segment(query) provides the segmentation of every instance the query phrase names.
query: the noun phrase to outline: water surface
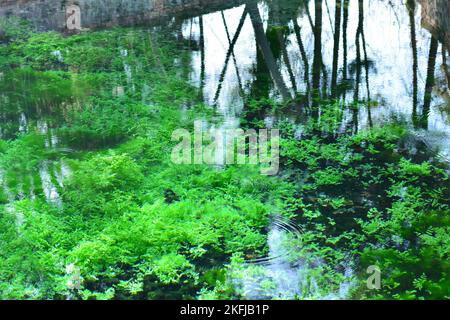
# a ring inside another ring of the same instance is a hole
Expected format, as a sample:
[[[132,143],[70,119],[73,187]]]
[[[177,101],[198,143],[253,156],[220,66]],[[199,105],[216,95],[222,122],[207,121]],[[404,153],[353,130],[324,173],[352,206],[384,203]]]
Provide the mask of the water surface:
[[[197,88],[202,100],[212,108],[216,108],[223,117],[216,125],[226,128],[238,127],[250,120],[259,119],[269,127],[275,126],[278,121],[287,119],[301,127],[311,115],[320,120],[324,108],[335,102],[340,108],[338,132],[355,133],[365,128],[392,123],[405,123],[416,137],[446,161],[450,160],[450,123],[447,85],[442,65],[448,63],[443,47],[427,30],[421,27],[420,7],[380,0],[361,1],[355,0],[333,1],[273,0],[238,4],[232,8],[186,19],[174,18],[169,24],[150,28],[169,34],[188,54],[172,62],[180,67],[180,75]],[[71,172],[66,160],[74,151],[64,147],[57,129],[65,125],[65,113],[74,108],[79,108],[90,93],[91,84],[77,78],[67,78],[57,73],[26,70],[0,72],[0,139],[13,140],[25,133],[35,133],[53,157],[38,164],[35,174],[11,172],[0,168],[0,179],[3,190],[2,202],[11,202],[19,199],[40,197],[57,206],[61,206],[60,194],[64,187],[64,180]],[[292,262],[289,254],[298,232],[286,226],[290,222],[280,222],[276,216],[268,231],[269,256],[247,263],[240,272],[248,275],[235,282],[246,298],[346,298],[352,283],[353,271],[350,266],[345,272],[348,281],[344,282],[338,292],[322,292],[309,271],[323,262]],[[117,56],[123,59],[123,76],[114,83],[102,84],[103,89],[119,97],[127,92],[142,94],[142,102],[150,104],[150,88],[134,78],[140,71],[140,65],[127,62],[128,51],[117,47]],[[291,101],[288,108],[274,115],[264,110],[248,113],[249,103],[253,100]],[[261,284],[270,279],[276,287],[263,288]],[[142,32],[142,27],[130,28],[130,32]],[[21,224],[23,219],[18,214],[16,223]]]

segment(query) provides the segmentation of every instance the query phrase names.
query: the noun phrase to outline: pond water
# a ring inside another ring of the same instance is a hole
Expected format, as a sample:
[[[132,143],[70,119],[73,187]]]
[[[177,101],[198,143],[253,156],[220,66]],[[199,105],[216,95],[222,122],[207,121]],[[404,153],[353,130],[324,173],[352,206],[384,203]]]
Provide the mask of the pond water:
[[[285,118],[299,124],[306,122],[304,109],[313,103],[315,89],[321,100],[335,99],[342,105],[362,104],[359,109],[345,109],[341,121],[341,130],[357,131],[378,124],[400,121],[409,124],[411,131],[431,148],[438,149],[443,159],[450,159],[450,128],[449,107],[443,95],[431,90],[429,82],[433,75],[446,86],[441,66],[446,63],[442,45],[437,46],[428,31],[420,27],[420,8],[411,8],[399,2],[377,1],[343,1],[344,7],[335,7],[341,2],[327,1],[322,4],[316,1],[268,1],[257,4],[244,4],[235,8],[190,19],[183,22],[181,35],[192,47],[190,81],[200,89],[207,104],[214,105],[224,115],[224,127],[239,127],[247,99],[298,97],[290,112],[273,117],[258,116],[264,119],[267,127]],[[268,237],[269,255],[256,263],[250,262],[236,275],[235,284],[243,296],[251,299],[272,298],[295,298],[346,299],[354,282],[353,260],[348,258],[344,280],[336,292],[325,291],[315,282],[314,271],[324,262],[320,261],[291,263],[290,252],[296,248],[290,236],[299,234],[290,228],[283,227],[276,219],[269,228]],[[336,12],[342,13],[341,23],[336,23]],[[314,13],[322,9],[322,19],[317,19]],[[264,283],[272,283],[271,288],[264,287]]]
[[[433,135],[443,136],[443,141],[450,135],[448,104],[442,95],[435,91],[428,95],[427,80],[434,72],[439,83],[445,81],[441,65],[445,62],[441,44],[430,54],[431,34],[420,26],[420,6],[413,11],[403,4],[381,1],[348,1],[348,7],[338,9],[345,17],[342,26],[335,30],[335,1],[323,2],[320,46],[315,46],[314,23],[315,1],[270,1],[259,3],[258,10],[253,13],[248,4],[228,10],[186,20],[182,26],[182,37],[198,45],[191,55],[192,72],[189,79],[202,90],[206,102],[215,105],[229,119],[229,123],[236,123],[248,97],[263,98],[281,97],[284,90],[289,97],[302,96],[291,114],[282,114],[280,118],[288,117],[297,122],[302,122],[302,108],[311,104],[311,92],[316,84],[323,99],[335,97],[342,102],[369,102],[355,114],[352,110],[347,111],[342,121],[342,127],[351,126],[356,130],[393,119],[402,120],[417,128],[425,128]],[[318,69],[318,82],[313,84],[313,65],[316,58],[323,62]],[[269,46],[273,53],[269,58],[256,48]],[[264,30],[256,28],[251,18],[263,23]],[[430,60],[436,60],[430,71]],[[412,47],[412,35],[417,46]],[[256,32],[264,32],[259,37]]]
[[[182,75],[199,90],[205,103],[218,109],[224,118],[222,126],[226,128],[238,127],[246,117],[260,117],[269,128],[278,121],[286,119],[300,125],[305,122],[305,110],[324,101],[334,100],[344,107],[339,130],[353,132],[379,124],[394,122],[406,123],[430,149],[436,149],[444,161],[450,161],[450,122],[447,85],[443,65],[449,64],[442,45],[421,27],[420,5],[413,8],[398,1],[335,1],[273,0],[244,3],[233,8],[186,19],[174,19],[166,26],[153,27],[172,34],[189,53],[188,59],[178,59],[173,62],[190,71]],[[26,197],[42,196],[50,202],[60,206],[59,192],[71,170],[63,159],[74,150],[61,149],[55,129],[64,125],[66,110],[78,107],[89,93],[90,84],[78,79],[25,71],[0,74],[0,138],[12,139],[25,132],[41,132],[46,149],[55,153],[54,160],[41,163],[34,177],[14,177],[0,171],[1,184],[9,201]],[[318,297],[319,292],[309,274],[307,264],[291,265],[285,245],[296,231],[275,219],[268,233],[269,256],[253,264],[261,269],[236,283],[251,298],[271,298]],[[245,111],[248,99],[294,100],[289,110],[275,116],[261,114],[249,116]],[[321,298],[345,298],[351,284],[352,272],[350,267],[346,272],[349,280],[343,284],[339,292],[331,292]],[[133,90],[134,70],[138,67],[124,63],[124,76],[128,90]],[[266,278],[275,279],[276,287],[268,291],[257,286]],[[118,94],[124,91],[122,83],[105,88]],[[126,57],[127,52],[118,47],[118,56]],[[142,89],[143,102],[149,93]],[[291,286],[303,282],[303,286]]]
[[[340,129],[356,131],[379,124],[399,121],[408,124],[416,137],[433,149],[447,162],[450,158],[450,108],[445,96],[447,86],[442,66],[448,63],[443,47],[434,40],[428,31],[420,27],[421,22],[420,7],[412,8],[400,2],[382,1],[287,1],[280,0],[246,4],[227,10],[193,18],[183,22],[181,36],[197,49],[192,51],[190,81],[200,89],[206,103],[216,106],[225,117],[224,127],[240,126],[241,116],[248,98],[285,98],[298,97],[291,111],[271,118],[260,115],[269,127],[280,120],[288,119],[299,124],[305,122],[305,109],[313,103],[315,89],[321,99],[336,99],[341,106],[361,103],[361,108],[344,110]],[[234,281],[245,297],[252,299],[265,298],[306,298],[345,299],[352,285],[353,270],[349,266],[344,273],[348,279],[342,283],[338,292],[321,292],[311,273],[322,262],[316,261],[313,267],[306,263],[294,265],[289,261],[289,250],[293,244],[285,238],[293,231],[281,228],[276,223],[271,226],[268,236],[269,256],[264,259],[265,263],[250,264]],[[433,75],[444,89],[441,93],[429,83]],[[266,279],[275,284],[273,288],[263,288]],[[318,19],[314,13],[322,10],[322,19]],[[352,265],[351,257],[347,265]]]

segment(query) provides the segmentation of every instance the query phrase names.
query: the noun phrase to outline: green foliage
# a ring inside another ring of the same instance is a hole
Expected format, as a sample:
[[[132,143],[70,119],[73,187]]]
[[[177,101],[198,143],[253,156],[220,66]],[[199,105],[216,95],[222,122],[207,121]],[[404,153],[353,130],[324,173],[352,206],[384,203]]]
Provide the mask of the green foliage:
[[[122,142],[132,136],[145,131],[145,123],[150,120],[150,111],[148,107],[125,99],[121,100],[115,99],[103,99],[93,98],[90,105],[88,105],[81,110],[72,110],[68,118],[67,125],[61,129],[61,135],[66,141],[68,145],[75,147],[81,147],[85,149],[99,148],[116,144]]]
[[[4,299],[45,299],[49,297],[59,297],[65,290],[65,285],[63,277],[63,268],[60,255],[64,250],[64,245],[70,237],[70,233],[60,222],[53,209],[39,202],[26,200],[14,204],[8,209],[4,207],[0,209],[0,257],[2,261],[0,276],[0,296]]]
[[[51,33],[34,34],[30,37],[23,44],[19,44],[16,50],[20,50],[23,55],[24,63],[28,64],[37,70],[46,70],[54,68],[62,63],[56,54],[57,51],[61,52],[63,40],[62,36],[55,32],[49,32]]]
[[[0,19],[0,29],[4,30],[9,44],[0,46],[0,68],[10,68],[0,80],[0,89],[6,97],[0,109],[6,120],[2,122],[0,146],[0,205],[0,299],[96,299],[241,298],[244,294],[228,280],[264,274],[264,267],[246,267],[244,258],[267,255],[266,229],[273,214],[287,216],[303,227],[301,239],[288,238],[288,243],[295,249],[289,259],[307,265],[306,296],[315,299],[337,291],[348,278],[343,271],[352,259],[358,283],[353,294],[354,298],[432,299],[449,297],[449,178],[442,166],[428,158],[420,160],[401,146],[408,129],[398,125],[383,126],[352,135],[339,132],[343,107],[337,103],[324,104],[320,120],[312,119],[298,126],[286,121],[278,122],[282,135],[281,144],[282,178],[261,176],[256,166],[227,166],[220,168],[198,165],[174,166],[169,158],[172,147],[171,134],[177,128],[193,129],[193,120],[200,118],[216,122],[217,115],[198,101],[198,92],[179,74],[188,71],[172,63],[176,58],[182,59],[186,53],[177,49],[172,36],[141,29],[112,29],[64,37],[56,33],[34,33],[20,21],[6,22]],[[244,126],[257,128],[262,126],[261,114],[283,112],[284,108],[269,98],[248,101]],[[382,270],[382,290],[372,292],[365,289],[365,267],[376,264]],[[18,119],[23,112],[27,115],[28,127],[20,134]],[[260,284],[268,293],[276,287],[273,281],[265,280]],[[277,38],[288,30],[273,27],[269,35]],[[34,123],[46,114],[46,130]],[[62,175],[61,161],[70,165],[70,173]],[[48,194],[57,193],[57,201]]]
[[[3,34],[3,40],[12,41],[23,40],[27,38],[31,34],[32,30],[29,23],[25,20],[20,19],[16,17],[0,17],[0,29]]]
[[[305,129],[302,140],[295,139],[293,129],[288,127],[282,140],[284,163],[288,168],[304,168],[301,174],[292,169],[291,179],[303,182],[297,192],[298,199],[288,201],[288,210],[300,216],[301,223],[308,231],[308,237],[304,233],[304,248],[316,251],[337,269],[349,253],[360,259],[360,270],[361,284],[354,293],[357,298],[420,299],[435,299],[449,297],[448,256],[449,252],[448,221],[450,188],[448,174],[430,161],[420,162],[401,148],[401,141],[407,132],[403,128],[385,126],[351,136],[343,136],[333,139],[309,133],[316,128]],[[371,265],[378,265],[382,272],[382,289],[373,291],[367,290],[364,270]]]

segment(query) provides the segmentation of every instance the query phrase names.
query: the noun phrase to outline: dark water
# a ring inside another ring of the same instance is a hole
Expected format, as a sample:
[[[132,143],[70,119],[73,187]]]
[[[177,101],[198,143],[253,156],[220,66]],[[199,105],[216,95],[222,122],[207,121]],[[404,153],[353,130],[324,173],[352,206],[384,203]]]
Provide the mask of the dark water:
[[[205,102],[218,109],[224,118],[223,128],[232,128],[240,126],[250,99],[294,100],[289,110],[275,116],[258,115],[269,128],[281,119],[287,119],[300,125],[306,121],[306,110],[315,105],[320,120],[320,105],[333,100],[344,107],[339,131],[356,132],[364,128],[391,122],[402,122],[407,124],[418,138],[437,151],[446,162],[450,157],[450,125],[448,91],[443,65],[448,63],[443,47],[427,30],[421,28],[420,5],[413,8],[398,1],[322,1],[279,0],[244,3],[233,8],[183,20],[174,19],[169,25],[156,28],[169,33],[189,51],[189,59],[177,59],[174,64],[189,68],[190,72],[182,75],[191,83],[198,88]],[[83,80],[27,71],[10,73],[0,73],[0,139],[13,139],[22,133],[37,132],[42,133],[44,145],[50,150],[55,150],[55,160],[39,164],[39,170],[33,177],[19,177],[0,171],[0,179],[7,201],[28,197],[41,196],[58,205],[60,189],[64,187],[64,177],[71,172],[63,157],[72,150],[61,150],[56,129],[64,124],[64,115],[68,109],[80,106],[91,85]],[[352,269],[345,270],[350,281],[344,283],[338,292],[323,292],[311,280],[306,266],[293,266],[279,256],[287,256],[285,242],[292,242],[292,233],[275,221],[268,238],[270,254],[265,264],[258,264],[259,271],[244,268],[245,277],[236,283],[248,298],[283,297],[345,298],[351,285]],[[124,65],[124,78],[131,84],[135,66]],[[275,280],[276,286],[268,291],[259,286],[264,279]],[[119,84],[106,89],[110,92],[124,89]],[[303,287],[291,284],[308,282]]]
[[[280,0],[241,5],[235,8],[190,19],[183,22],[181,36],[192,47],[190,81],[201,90],[205,102],[216,107],[224,115],[224,128],[238,127],[247,119],[248,100],[255,99],[295,100],[289,111],[273,116],[266,116],[263,111],[254,116],[262,119],[269,128],[278,121],[287,119],[300,125],[306,121],[309,107],[313,106],[319,109],[317,116],[320,120],[320,106],[335,100],[343,109],[339,131],[354,132],[384,123],[401,122],[409,126],[413,135],[439,154],[441,159],[448,162],[450,158],[450,123],[447,85],[443,65],[447,63],[443,47],[429,32],[421,27],[420,6],[412,7],[399,2],[381,1],[284,1]],[[321,260],[314,261],[315,268],[306,263],[292,264],[290,256],[301,244],[301,236],[275,219],[268,234],[269,256],[232,271],[236,287],[243,296],[250,299],[281,298],[346,299],[355,283],[354,260],[349,256],[340,288],[334,291],[321,287],[315,280],[314,272],[324,264]],[[272,283],[266,288],[264,283]]]

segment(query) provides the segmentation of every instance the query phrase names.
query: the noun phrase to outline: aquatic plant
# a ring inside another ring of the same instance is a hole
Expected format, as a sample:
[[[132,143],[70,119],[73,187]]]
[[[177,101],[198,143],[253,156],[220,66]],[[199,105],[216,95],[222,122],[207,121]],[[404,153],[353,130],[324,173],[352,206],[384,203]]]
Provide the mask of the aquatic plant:
[[[247,298],[251,296],[270,298],[360,298],[429,299],[449,297],[449,178],[444,165],[434,160],[432,152],[418,156],[405,147],[410,128],[400,124],[375,127],[354,133],[341,127],[345,104],[320,98],[321,118],[314,117],[314,110],[304,110],[308,118],[299,126],[283,119],[276,123],[281,132],[281,174],[277,177],[260,176],[257,166],[223,166],[219,168],[202,165],[177,166],[170,162],[171,134],[177,128],[192,128],[196,118],[216,123],[223,120],[213,109],[203,104],[196,89],[189,84],[173,61],[184,57],[186,53],[178,47],[172,35],[137,28],[104,30],[65,37],[55,33],[19,32],[14,23],[8,32],[8,45],[0,46],[0,67],[9,71],[4,75],[23,85],[14,89],[15,82],[0,81],[9,105],[2,110],[2,137],[0,141],[0,173],[2,188],[0,197],[0,299],[92,299]],[[271,257],[271,247],[267,243],[267,228],[274,216],[281,216],[302,227],[301,237],[279,237],[277,244],[295,248],[281,258],[295,281],[286,286],[279,274],[270,273],[270,268],[248,262]],[[267,113],[275,117],[291,106],[266,97],[246,101],[245,128],[260,128]],[[22,133],[17,119],[24,109],[23,104],[36,107],[36,113],[46,113],[49,120],[43,125],[31,117]],[[382,287],[376,291],[366,290],[366,267],[376,264],[382,271]],[[271,28],[270,37],[277,37],[288,32],[287,28]],[[71,169],[63,175],[60,160]],[[28,100],[18,93],[30,93]],[[352,105],[353,110],[366,105]],[[252,279],[259,283],[247,285]]]

